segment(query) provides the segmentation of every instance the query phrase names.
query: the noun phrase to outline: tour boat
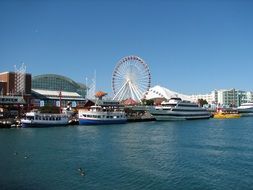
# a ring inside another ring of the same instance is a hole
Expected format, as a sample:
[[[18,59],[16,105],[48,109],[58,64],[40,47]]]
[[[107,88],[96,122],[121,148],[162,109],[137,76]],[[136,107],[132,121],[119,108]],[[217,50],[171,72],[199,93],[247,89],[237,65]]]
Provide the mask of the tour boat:
[[[69,123],[69,119],[68,114],[65,113],[57,114],[43,113],[32,111],[25,114],[25,118],[21,119],[21,125],[23,128],[30,127],[45,127],[62,126],[66,125]]]
[[[224,109],[218,108],[216,113],[214,113],[213,118],[218,119],[233,119],[240,118],[241,116],[238,112],[237,110],[229,109]]]
[[[125,112],[123,111],[112,108],[107,108],[96,105],[92,106],[88,109],[80,109],[78,112],[79,120],[79,124],[82,125],[90,125],[109,124],[122,124],[127,122],[127,120]]]
[[[168,101],[166,101],[162,102],[160,106],[156,106],[150,109],[150,113],[154,116],[156,120],[183,120],[202,119],[209,119],[211,116],[210,112],[194,103],[187,101],[180,99],[182,98],[174,97],[176,98],[172,98]]]

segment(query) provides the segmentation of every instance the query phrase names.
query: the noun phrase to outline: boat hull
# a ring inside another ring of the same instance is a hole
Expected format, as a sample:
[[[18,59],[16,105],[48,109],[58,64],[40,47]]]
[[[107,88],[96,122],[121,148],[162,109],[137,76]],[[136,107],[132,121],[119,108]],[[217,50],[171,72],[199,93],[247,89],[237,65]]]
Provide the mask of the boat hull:
[[[113,124],[124,124],[128,121],[126,119],[122,119],[118,120],[114,119],[115,120],[97,120],[87,119],[83,119],[79,118],[79,125],[98,125]]]
[[[253,115],[253,113],[240,113],[241,115],[241,117],[252,117]]]
[[[210,117],[210,115],[196,116],[179,116],[163,115],[157,115],[153,114],[153,115],[157,121],[171,121],[190,120],[205,119],[209,119]]]
[[[32,123],[21,123],[21,127],[24,128],[41,128],[56,127],[60,127],[68,125],[66,124],[46,124]]]
[[[216,119],[236,119],[241,117],[241,115],[239,114],[215,114],[214,117]]]
[[[253,109],[252,108],[250,109],[238,109],[238,113],[241,114],[242,117],[253,116]]]

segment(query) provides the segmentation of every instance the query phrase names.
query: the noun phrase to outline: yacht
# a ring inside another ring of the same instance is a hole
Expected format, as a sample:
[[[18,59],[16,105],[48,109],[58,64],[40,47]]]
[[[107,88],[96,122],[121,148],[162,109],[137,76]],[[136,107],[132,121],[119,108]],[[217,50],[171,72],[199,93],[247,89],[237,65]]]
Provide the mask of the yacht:
[[[244,103],[236,109],[238,110],[238,111],[241,115],[242,116],[253,116],[253,102],[247,102],[249,103]]]
[[[62,126],[67,125],[69,122],[69,118],[68,114],[64,113],[59,114],[43,113],[32,111],[30,112],[26,113],[24,118],[22,119],[21,120],[21,127],[25,128],[28,127],[47,127]]]
[[[154,116],[156,120],[182,120],[201,119],[207,119],[211,117],[211,114],[205,109],[201,107],[200,107],[195,103],[183,100],[181,98],[175,97],[177,98],[172,98],[168,101],[161,102],[161,106],[156,106],[150,109],[150,113]]]
[[[104,107],[96,105],[95,105],[93,106],[92,106],[88,109],[82,110],[81,108],[78,112],[79,120],[79,124],[82,125],[90,125],[109,124],[119,124],[126,123],[127,121],[127,120],[125,112],[114,108]]]

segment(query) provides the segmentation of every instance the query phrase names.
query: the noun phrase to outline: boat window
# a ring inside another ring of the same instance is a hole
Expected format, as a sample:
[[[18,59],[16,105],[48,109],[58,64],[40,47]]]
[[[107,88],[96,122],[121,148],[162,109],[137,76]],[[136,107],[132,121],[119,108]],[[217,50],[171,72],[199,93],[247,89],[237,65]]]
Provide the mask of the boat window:
[[[187,107],[198,107],[198,105],[196,104],[178,104],[178,106]]]
[[[179,108],[175,108],[171,110],[175,111],[179,111],[192,112],[203,112],[207,110],[201,108],[199,109],[187,109]]]
[[[176,98],[171,98],[171,100],[177,100],[181,101],[183,99],[179,98],[175,97]]]
[[[162,106],[174,107],[178,104],[162,104]]]
[[[27,116],[27,119],[30,120],[34,120],[34,116]]]
[[[109,116],[106,116],[106,118],[109,118]]]
[[[97,117],[100,118],[102,117],[98,115]]]

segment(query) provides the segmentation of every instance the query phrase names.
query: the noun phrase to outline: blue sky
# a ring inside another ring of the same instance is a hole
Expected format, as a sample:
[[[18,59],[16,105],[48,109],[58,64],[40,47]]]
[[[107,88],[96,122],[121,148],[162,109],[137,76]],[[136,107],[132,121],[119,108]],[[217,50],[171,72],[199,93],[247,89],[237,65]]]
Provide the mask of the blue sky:
[[[28,72],[34,75],[50,73],[54,73],[67,76],[76,81],[85,83],[85,77],[92,78],[95,69],[97,74],[97,89],[112,93],[111,82],[112,73],[117,62],[123,57],[129,55],[137,55],[145,60],[149,66],[152,77],[152,86],[159,85],[166,87],[172,90],[187,94],[198,93],[207,93],[214,89],[227,88],[234,88],[253,91],[252,81],[253,61],[253,1],[247,0],[212,0],[174,1],[166,0],[130,0],[126,1],[116,0],[101,1],[97,0],[82,1],[74,0],[22,0],[0,0],[0,72],[14,70],[14,65],[20,65],[24,61]]]

